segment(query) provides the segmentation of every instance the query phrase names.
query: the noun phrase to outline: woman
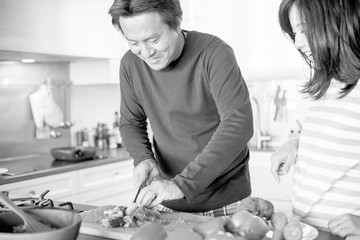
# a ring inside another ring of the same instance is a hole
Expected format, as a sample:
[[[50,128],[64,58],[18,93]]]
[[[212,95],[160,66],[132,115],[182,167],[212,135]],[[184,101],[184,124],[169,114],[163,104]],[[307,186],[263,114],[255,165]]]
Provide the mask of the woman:
[[[290,139],[271,156],[272,163],[271,172],[279,183],[279,176],[287,174],[292,164],[296,164],[292,198],[293,214],[301,218],[301,221],[314,226],[321,230],[329,231],[342,237],[356,235],[360,235],[360,87],[358,83],[360,76],[360,25],[360,0],[282,0],[279,10],[279,20],[282,31],[290,38],[311,69],[311,75],[309,80],[304,86],[301,92],[311,97],[311,102],[303,126],[300,139]]]

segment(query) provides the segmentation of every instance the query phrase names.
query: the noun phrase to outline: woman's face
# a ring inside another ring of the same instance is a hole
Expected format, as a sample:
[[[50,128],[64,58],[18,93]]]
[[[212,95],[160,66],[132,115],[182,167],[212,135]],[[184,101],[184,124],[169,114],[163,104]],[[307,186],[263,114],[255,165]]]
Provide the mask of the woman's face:
[[[168,66],[174,60],[179,57],[183,47],[184,40],[180,31],[176,31],[163,22],[160,15],[157,13],[146,13],[135,16],[127,17],[120,17],[120,23],[124,36],[128,42],[130,50],[141,59],[146,62],[149,67],[155,70],[161,70]]]
[[[295,47],[306,55],[311,62],[313,62],[312,54],[305,34],[306,27],[306,23],[302,20],[300,15],[296,4],[293,4],[289,12],[289,18],[294,36],[295,40]]]

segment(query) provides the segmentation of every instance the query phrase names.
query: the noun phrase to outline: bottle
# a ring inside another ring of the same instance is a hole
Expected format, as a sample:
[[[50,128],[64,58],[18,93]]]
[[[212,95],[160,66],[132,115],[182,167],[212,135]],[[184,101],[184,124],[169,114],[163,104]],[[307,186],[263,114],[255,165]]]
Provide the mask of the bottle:
[[[120,132],[120,120],[119,113],[116,111],[115,110],[114,116],[113,131],[114,141],[116,145],[116,148],[120,148],[122,144],[122,140]]]

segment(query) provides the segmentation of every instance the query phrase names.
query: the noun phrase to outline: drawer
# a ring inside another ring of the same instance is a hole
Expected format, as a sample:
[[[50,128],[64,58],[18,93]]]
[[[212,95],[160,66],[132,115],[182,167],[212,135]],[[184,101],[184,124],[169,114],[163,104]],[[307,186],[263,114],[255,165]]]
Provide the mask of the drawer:
[[[128,184],[132,185],[133,162],[129,160],[130,161],[124,161],[117,163],[109,164],[101,166],[95,167],[90,168],[79,171],[79,192],[89,191],[95,189],[112,186],[115,190],[118,187],[115,185],[125,182]]]
[[[51,191],[45,196],[57,200],[63,197],[70,196],[76,196],[78,191],[77,178],[77,171],[72,172],[50,175],[52,176],[41,177],[34,179],[17,182],[8,184],[0,185],[0,190],[5,191],[9,191],[11,195],[15,196],[24,197],[37,197],[41,194],[47,190]]]

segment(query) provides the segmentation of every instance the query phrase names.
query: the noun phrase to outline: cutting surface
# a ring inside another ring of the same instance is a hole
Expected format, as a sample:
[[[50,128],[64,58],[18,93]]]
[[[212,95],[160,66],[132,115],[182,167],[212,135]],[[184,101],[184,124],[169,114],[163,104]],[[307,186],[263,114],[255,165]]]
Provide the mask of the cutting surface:
[[[80,233],[85,234],[113,239],[129,240],[131,237],[140,227],[128,227],[108,228],[104,227],[99,223],[88,222],[86,218],[82,218],[84,219],[81,225]],[[180,227],[185,227],[192,228],[195,222],[204,221],[208,220],[212,217],[201,216],[187,213],[161,213],[161,219],[169,220],[170,224],[164,225],[166,231],[170,232]]]

